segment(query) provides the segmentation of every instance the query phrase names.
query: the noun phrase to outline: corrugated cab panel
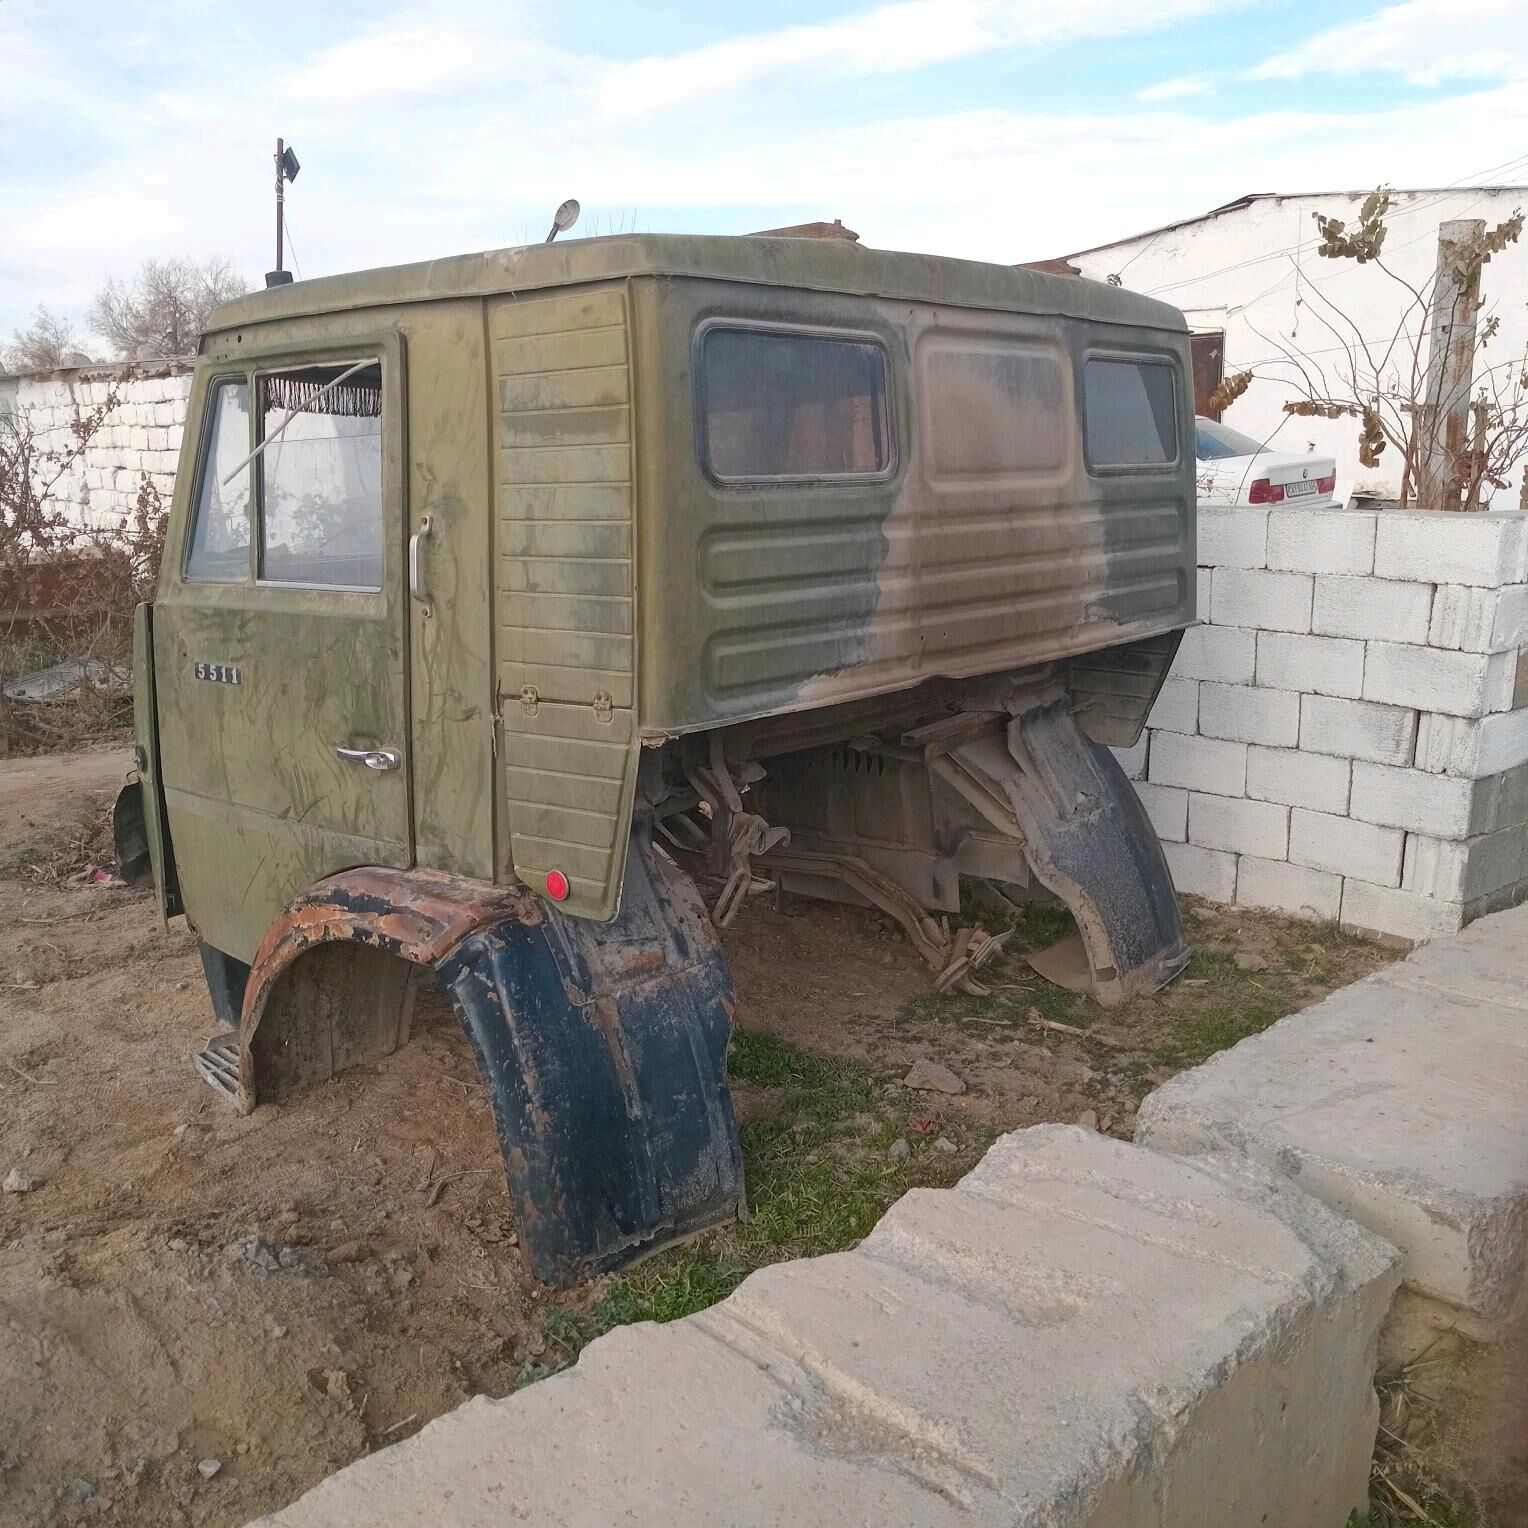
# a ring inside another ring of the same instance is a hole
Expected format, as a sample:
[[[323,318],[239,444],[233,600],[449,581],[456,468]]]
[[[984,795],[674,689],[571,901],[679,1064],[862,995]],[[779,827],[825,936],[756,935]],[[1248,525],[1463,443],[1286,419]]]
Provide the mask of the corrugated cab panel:
[[[489,334],[497,395],[496,498],[498,556],[495,618],[503,740],[503,776],[512,868],[538,890],[554,868],[570,880],[567,911],[607,919],[617,911],[635,781],[633,519],[630,356],[624,290],[607,289],[526,300],[500,299],[489,307]]]

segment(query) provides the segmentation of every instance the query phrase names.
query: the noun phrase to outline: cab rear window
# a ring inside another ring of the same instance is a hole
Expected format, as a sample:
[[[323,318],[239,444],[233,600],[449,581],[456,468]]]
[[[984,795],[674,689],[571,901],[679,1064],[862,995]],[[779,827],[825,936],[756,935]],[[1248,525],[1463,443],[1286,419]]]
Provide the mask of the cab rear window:
[[[1001,477],[1060,468],[1069,444],[1063,402],[1064,369],[1054,356],[1019,347],[953,343],[926,350],[922,358],[922,380],[928,411],[926,448],[934,477],[942,479]]]
[[[726,483],[872,478],[890,471],[893,461],[888,400],[888,371],[885,353],[874,340],[720,326],[707,329],[701,339],[699,377],[700,446],[703,464],[713,479]]]
[[[1173,465],[1178,459],[1177,391],[1175,370],[1171,362],[1093,357],[1084,364],[1084,433],[1088,464],[1093,469],[1155,468]]]

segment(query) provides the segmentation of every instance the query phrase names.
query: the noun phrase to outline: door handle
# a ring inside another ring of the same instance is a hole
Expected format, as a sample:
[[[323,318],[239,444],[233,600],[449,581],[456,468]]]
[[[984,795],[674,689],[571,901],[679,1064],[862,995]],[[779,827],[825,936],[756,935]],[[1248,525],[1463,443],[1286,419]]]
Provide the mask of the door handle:
[[[410,538],[408,552],[408,568],[409,588],[410,596],[422,606],[422,617],[428,618],[434,613],[429,596],[422,586],[420,571],[420,558],[421,542],[432,535],[432,518],[427,515],[421,518],[418,529]]]
[[[380,748],[373,749],[336,746],[335,751],[337,757],[350,762],[361,763],[368,769],[380,771],[389,771],[399,769],[401,762],[401,756],[397,750]]]

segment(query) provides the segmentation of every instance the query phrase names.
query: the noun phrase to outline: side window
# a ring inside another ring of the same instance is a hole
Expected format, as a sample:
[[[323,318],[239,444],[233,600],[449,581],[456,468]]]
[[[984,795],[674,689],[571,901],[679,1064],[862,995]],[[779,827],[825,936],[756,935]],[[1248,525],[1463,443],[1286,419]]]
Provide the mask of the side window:
[[[261,374],[257,379],[261,441],[260,577],[262,581],[374,590],[381,588],[383,543],[382,466],[382,383],[380,363],[374,363],[334,385],[355,363],[334,363]]]
[[[212,386],[206,406],[207,426],[206,443],[201,456],[190,543],[185,561],[185,579],[195,582],[243,582],[249,571],[249,522],[251,466],[247,461],[250,449],[247,382],[241,377],[221,379]]]
[[[886,355],[878,343],[866,340],[718,327],[704,332],[701,349],[699,404],[703,466],[720,482],[740,482],[873,477],[892,467]]]
[[[992,477],[1061,467],[1069,443],[1063,401],[1064,369],[1055,357],[1015,346],[951,344],[928,348],[922,355],[922,380],[930,438],[924,443],[932,475],[936,478]]]
[[[1090,468],[1160,467],[1171,465],[1178,460],[1176,370],[1170,362],[1091,358],[1084,365],[1085,441]]]

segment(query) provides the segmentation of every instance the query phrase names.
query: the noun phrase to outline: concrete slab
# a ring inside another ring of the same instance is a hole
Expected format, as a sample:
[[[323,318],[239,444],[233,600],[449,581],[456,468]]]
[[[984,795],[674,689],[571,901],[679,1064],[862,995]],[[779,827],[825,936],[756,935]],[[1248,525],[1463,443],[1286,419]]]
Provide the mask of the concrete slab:
[[[1190,1152],[1235,1150],[1290,1175],[1300,1186],[1401,1248],[1407,1288],[1455,1310],[1455,1323],[1472,1335],[1489,1339],[1528,1286],[1528,965],[1528,908],[1481,919],[1457,936],[1421,947],[1402,963],[1338,993],[1165,1084],[1145,1100],[1138,1115],[1137,1141],[1165,1150]]]
[[[454,1528],[522,1521],[544,1524],[955,1524],[1012,1528],[1184,1528],[1246,1520],[1340,1528],[1364,1499],[1376,1417],[1372,1380],[1376,1334],[1398,1278],[1394,1250],[1246,1159],[1170,1158],[1071,1127],[1043,1127],[1003,1139],[958,1189],[907,1194],[856,1252],[764,1269],[719,1306],[671,1326],[622,1329],[592,1344],[575,1369],[501,1402],[474,1400],[407,1441],[350,1467],[265,1523],[271,1528]]]

